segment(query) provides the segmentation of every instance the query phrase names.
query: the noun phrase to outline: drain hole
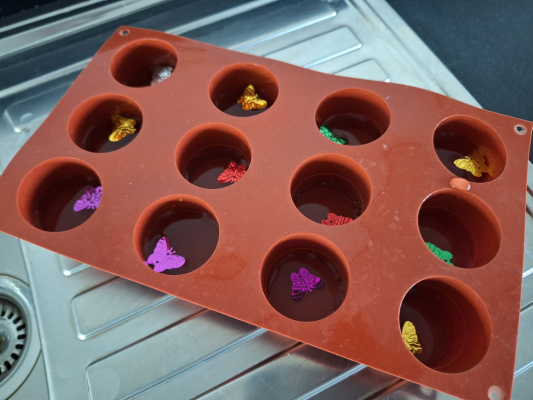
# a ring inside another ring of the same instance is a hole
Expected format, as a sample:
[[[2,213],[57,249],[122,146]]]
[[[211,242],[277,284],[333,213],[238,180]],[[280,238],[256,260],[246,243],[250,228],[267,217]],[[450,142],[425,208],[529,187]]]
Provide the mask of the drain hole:
[[[35,337],[31,336],[28,330],[34,320],[26,313],[31,310],[31,306],[28,302],[29,298],[24,293],[29,293],[29,289],[24,283],[12,278],[0,275],[0,386],[3,394],[2,398],[10,398],[12,392],[18,388],[30,373],[37,359],[39,351],[36,347]],[[32,338],[29,346],[25,343],[28,337]],[[14,387],[10,393],[8,386]]]

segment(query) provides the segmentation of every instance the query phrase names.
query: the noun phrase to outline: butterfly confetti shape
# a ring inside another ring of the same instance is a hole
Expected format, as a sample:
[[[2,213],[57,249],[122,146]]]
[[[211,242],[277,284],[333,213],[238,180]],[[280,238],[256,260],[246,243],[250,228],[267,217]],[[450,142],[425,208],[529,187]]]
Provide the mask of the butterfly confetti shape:
[[[114,129],[110,135],[109,140],[113,142],[116,142],[124,138],[125,136],[136,133],[137,129],[135,128],[136,120],[123,117],[117,114],[116,114],[111,117]]]
[[[295,302],[299,302],[305,294],[313,291],[313,289],[317,289],[325,287],[324,282],[318,277],[312,274],[305,268],[300,268],[299,273],[291,273],[292,289],[292,297]]]
[[[170,247],[169,241],[167,237],[163,236],[158,242],[152,254],[148,258],[148,260],[144,262],[147,266],[152,265],[154,266],[154,271],[160,273],[166,270],[170,269],[174,269],[182,267],[185,263],[185,258],[176,254],[172,247]]]
[[[419,341],[417,336],[416,329],[413,323],[409,321],[406,321],[403,326],[402,331],[402,335],[404,342],[409,350],[414,354],[422,354],[422,347]]]
[[[174,70],[172,67],[168,66],[162,66],[159,65],[151,67],[152,73],[152,77],[151,86],[153,86],[163,82],[164,81],[169,78]]]
[[[485,162],[485,158],[481,150],[475,149],[472,154],[464,158],[458,159],[454,161],[454,165],[461,169],[465,170],[469,172],[476,177],[481,177],[483,173],[488,173],[489,170]]]
[[[242,164],[237,165],[235,162],[231,162],[227,168],[219,175],[218,180],[219,183],[225,183],[229,182],[234,183],[241,179],[247,171],[246,165]]]
[[[246,88],[242,96],[238,99],[237,103],[242,105],[242,109],[247,111],[250,110],[256,110],[265,108],[267,105],[267,101],[259,98],[259,97],[255,90],[254,86],[251,84],[246,87]]]
[[[97,209],[101,201],[102,195],[102,186],[95,187],[97,188],[91,187],[86,190],[80,199],[75,202],[73,208],[76,213],[85,209]]]
[[[339,225],[343,225],[353,221],[353,219],[348,217],[337,215],[333,213],[327,213],[327,218],[321,221],[322,226],[323,225],[328,225],[332,226]]]
[[[452,253],[445,251],[441,249],[429,242],[425,242],[426,246],[440,259],[445,262],[453,266],[454,264],[450,261],[453,257]]]
[[[320,127],[320,131],[324,137],[338,144],[345,145],[348,143],[348,139],[341,137],[334,133],[328,125],[324,123]]]

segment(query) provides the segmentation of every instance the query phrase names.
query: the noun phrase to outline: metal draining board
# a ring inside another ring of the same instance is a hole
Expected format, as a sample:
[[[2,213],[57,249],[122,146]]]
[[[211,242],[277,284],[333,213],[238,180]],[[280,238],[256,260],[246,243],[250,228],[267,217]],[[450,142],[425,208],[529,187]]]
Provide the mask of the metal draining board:
[[[23,257],[11,238],[1,235],[0,242],[7,256],[2,256],[2,270],[25,264],[35,303],[50,399],[188,399],[193,398],[226,399],[447,399],[451,397],[341,358],[281,336],[227,317],[65,258],[25,242],[21,242]],[[102,7],[100,14],[94,10],[36,26],[32,35],[22,35],[18,43],[0,40],[0,76],[10,76],[0,80],[0,172],[44,119],[101,43],[120,25],[125,24],[161,30],[244,52],[273,58],[327,73],[413,85],[435,91],[474,105],[476,101],[383,0],[298,0],[289,2],[228,0],[213,2],[160,1],[149,6],[145,1],[126,1],[124,7]],[[525,339],[533,327],[533,284],[533,219],[527,214],[526,251],[520,332],[513,399],[530,399],[533,391],[533,343]],[[533,211],[533,198],[528,194],[528,203]],[[14,270],[13,275],[24,276],[24,271]]]

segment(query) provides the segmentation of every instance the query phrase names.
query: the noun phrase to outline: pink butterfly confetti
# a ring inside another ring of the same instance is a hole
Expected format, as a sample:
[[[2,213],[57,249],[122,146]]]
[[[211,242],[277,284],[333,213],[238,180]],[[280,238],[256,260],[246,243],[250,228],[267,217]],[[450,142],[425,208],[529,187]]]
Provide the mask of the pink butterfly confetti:
[[[102,186],[95,187],[97,188],[91,187],[86,190],[80,199],[76,201],[73,207],[74,211],[78,212],[85,209],[96,209],[100,204],[102,196]]]
[[[313,289],[317,289],[322,288],[325,286],[324,282],[318,277],[312,274],[305,268],[300,268],[299,273],[291,273],[292,289],[292,297],[295,302],[299,302],[303,298],[304,294],[312,292]]]
[[[184,265],[185,261],[184,257],[174,254],[176,253],[170,245],[167,237],[163,236],[157,243],[156,247],[153,252],[144,263],[148,266],[153,264],[155,272],[162,272],[169,269],[174,269],[182,267]]]
[[[328,218],[321,221],[321,224],[326,225],[332,225],[330,226],[337,225],[341,225],[346,224],[352,221],[353,221],[353,219],[348,217],[339,216],[333,213],[328,213],[327,217]]]
[[[220,174],[218,178],[218,182],[225,183],[229,182],[234,183],[243,177],[247,170],[246,165],[242,164],[237,165],[235,162],[231,162],[227,168]]]

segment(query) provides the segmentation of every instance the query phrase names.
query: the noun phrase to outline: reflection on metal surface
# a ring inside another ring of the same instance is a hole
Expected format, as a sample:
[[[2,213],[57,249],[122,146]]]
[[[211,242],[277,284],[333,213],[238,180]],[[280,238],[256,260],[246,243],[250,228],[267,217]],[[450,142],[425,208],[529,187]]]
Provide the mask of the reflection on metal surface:
[[[89,366],[87,370],[87,378],[92,397],[98,398],[97,394],[113,392],[115,398],[138,396],[149,398],[166,398],[171,393],[173,399],[188,399],[197,395],[211,386],[217,385],[234,374],[278,353],[293,345],[294,341],[219,314],[212,312],[206,312],[181,324],[172,327],[131,347],[112,355]],[[124,365],[136,365],[125,370]],[[201,385],[192,383],[201,381]],[[135,362],[142,359],[142,363]]]
[[[401,381],[396,386],[392,386],[382,394],[374,399],[379,400],[448,400],[458,400],[456,397],[436,391],[430,388],[419,385],[411,382]]]
[[[342,27],[280,50],[266,55],[266,57],[300,66],[307,68],[311,68],[314,66],[358,49],[362,47],[361,42],[348,27]]]
[[[251,47],[313,25],[337,16],[334,8],[326,2],[313,0],[298,0],[289,2],[277,2],[261,7],[260,12],[253,11],[228,19],[191,31],[184,35],[204,42],[238,51],[245,51]],[[174,33],[173,29],[168,33]]]
[[[152,6],[159,2],[169,1],[167,0],[121,0],[123,1],[105,4],[100,8],[90,10],[81,15],[78,15],[35,28],[27,30],[3,39],[0,54],[0,58],[11,53],[23,50],[26,46],[21,46],[21,43],[33,46],[65,36],[73,34],[81,30],[86,29],[96,24],[101,24],[107,21],[115,19],[136,11],[140,9]]]
[[[119,278],[92,289],[75,297],[72,302],[73,315],[78,337],[82,340],[87,339],[154,307],[169,301],[184,303],[182,309],[185,317],[197,312],[199,308],[156,290]]]
[[[32,97],[22,101],[13,104],[6,108],[4,112],[4,117],[13,129],[15,132],[28,131],[32,128],[38,127],[47,117],[64,94],[70,85],[64,85],[35,97]]]
[[[296,342],[290,339],[243,323],[87,266],[24,242],[22,246],[36,306],[50,396],[54,399],[164,398],[345,399],[447,399],[451,397]],[[126,23],[183,35],[195,39],[303,66],[326,73],[413,85],[444,94],[472,104],[478,104],[383,0],[324,1],[318,0],[298,0],[289,2],[224,0],[219,2],[197,1],[160,2],[130,19],[118,3],[104,9],[40,28],[48,34],[39,39],[29,34],[18,36],[17,48],[28,60],[19,71],[32,79],[0,89],[0,108],[4,117],[0,122],[0,169],[5,166],[48,114],[63,93],[88,61],[87,57],[121,24]],[[533,379],[533,349],[527,334],[533,329],[533,311],[525,306],[533,303],[533,221],[528,214],[521,323],[513,400],[530,399]],[[23,264],[22,257],[10,240],[0,249],[8,264]],[[72,47],[60,48],[68,40],[81,40],[64,36],[85,28],[82,44],[73,51]],[[43,42],[57,41],[54,56],[46,56]],[[4,49],[14,48],[12,39],[0,41]],[[128,1],[128,5],[146,5],[145,1]],[[0,56],[0,72],[13,67],[4,65]],[[16,393],[31,393],[26,385]],[[38,59],[40,76],[34,73]],[[533,189],[533,171],[528,184]],[[533,204],[533,198],[528,194],[528,206]],[[95,16],[89,21],[83,19],[89,15]]]
[[[273,360],[211,392],[199,398],[204,399],[287,399],[330,398],[348,398],[352,399],[365,398],[373,394],[376,390],[399,380],[389,375],[383,374],[364,366],[309,346],[300,345]],[[362,385],[353,387],[354,391],[349,393],[343,390],[344,394],[338,397],[330,397],[341,388],[335,387],[341,382],[350,379],[356,379]],[[364,385],[372,381],[375,385]]]
[[[173,393],[172,398],[188,399],[217,384],[237,373],[293,345],[294,341],[273,334],[261,329],[213,312],[206,312],[181,324],[172,327],[131,347],[125,349],[89,366],[87,370],[88,385],[92,398],[98,398],[103,394],[113,394],[112,398],[126,398],[142,395],[148,398],[168,398],[169,393]],[[264,340],[263,335],[272,336],[272,340]],[[198,385],[198,377],[203,384]],[[125,370],[124,365],[132,366]],[[164,387],[157,387],[164,383]]]
[[[348,77],[364,79],[380,81],[390,82],[390,78],[381,66],[374,60],[367,60],[355,65],[339,71],[334,74],[338,75]]]
[[[57,256],[61,271],[65,276],[69,276],[77,273],[89,268],[89,266],[78,262],[69,258],[62,256],[58,254]]]
[[[515,375],[524,373],[526,369],[533,367],[533,340],[531,340],[533,329],[533,307],[529,307],[522,311],[520,317],[520,324],[519,329],[518,344],[517,346],[519,350],[517,353],[515,366],[516,370]]]

